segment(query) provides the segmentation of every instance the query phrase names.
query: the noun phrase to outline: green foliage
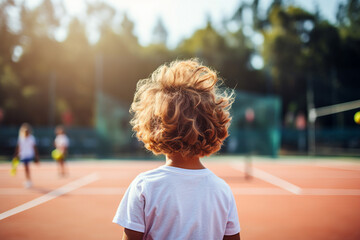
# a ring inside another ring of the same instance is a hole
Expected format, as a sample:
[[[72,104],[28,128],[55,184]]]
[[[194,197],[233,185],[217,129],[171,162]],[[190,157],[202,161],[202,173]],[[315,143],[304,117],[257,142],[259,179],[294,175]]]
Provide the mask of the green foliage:
[[[250,68],[249,67],[249,62],[252,51],[248,45],[247,38],[243,35],[241,30],[234,33],[228,33],[224,36],[218,33],[212,26],[209,21],[206,27],[195,32],[190,38],[183,41],[177,49],[178,55],[184,58],[198,58],[208,65],[219,71],[220,76],[224,79],[225,84],[229,87],[237,89],[255,91],[262,91],[263,81],[258,73]]]
[[[296,100],[303,111],[306,105],[304,96],[306,92],[307,71],[306,70],[312,58],[308,46],[309,30],[306,29],[306,24],[311,25],[315,25],[314,16],[303,10],[292,6],[285,8],[276,4],[269,13],[268,22],[268,27],[263,29],[264,40],[263,55],[268,71],[271,73],[272,83],[276,93],[282,96],[284,103],[284,109],[287,109],[287,103]]]
[[[25,7],[24,1],[0,1],[0,106],[5,112],[4,124],[17,125],[27,120],[34,125],[46,125],[63,122],[65,115],[70,113],[73,117],[73,124],[83,126],[94,126],[95,107],[97,93],[101,92],[128,107],[132,100],[137,81],[146,77],[160,65],[171,60],[197,57],[206,64],[217,70],[227,86],[244,91],[263,93],[274,93],[280,95],[284,104],[283,109],[290,109],[297,112],[306,110],[306,93],[310,86],[315,90],[315,106],[328,105],[358,98],[355,90],[360,88],[359,74],[360,58],[360,0],[350,0],[340,4],[337,16],[337,25],[322,20],[318,13],[310,13],[298,7],[283,4],[282,0],[274,0],[264,17],[259,14],[259,1],[255,0],[251,3],[242,3],[233,18],[228,19],[238,25],[238,31],[232,32],[226,29],[215,29],[210,22],[203,28],[196,31],[173,50],[168,49],[165,43],[167,32],[160,18],[154,30],[154,42],[148,46],[141,46],[134,32],[135,23],[125,14],[122,15],[109,5],[103,2],[88,2],[86,14],[83,19],[72,18],[66,29],[67,35],[66,40],[57,40],[56,35],[67,17],[62,1],[45,0],[38,7],[31,9]],[[262,34],[264,41],[260,46],[253,43],[252,36],[245,34],[248,27],[243,13],[246,9],[252,12],[252,31]],[[20,27],[16,31],[10,27],[8,10],[15,7],[20,11]],[[259,70],[252,69],[251,58],[256,54],[261,54],[266,66]],[[98,42],[89,42],[89,26],[95,26],[99,33]],[[123,16],[116,22],[117,16]]]

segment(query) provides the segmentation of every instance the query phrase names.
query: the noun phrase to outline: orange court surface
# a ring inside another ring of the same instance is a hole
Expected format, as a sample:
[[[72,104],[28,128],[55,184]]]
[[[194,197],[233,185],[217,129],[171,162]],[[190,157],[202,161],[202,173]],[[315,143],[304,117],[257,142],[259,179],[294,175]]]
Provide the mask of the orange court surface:
[[[278,159],[253,158],[252,178],[244,179],[244,156],[218,156],[203,160],[204,165],[226,181],[230,185],[236,199],[241,228],[241,239],[258,240],[268,239],[285,240],[307,239],[322,240],[337,239],[341,240],[360,239],[360,160],[345,158],[328,159],[290,158],[282,157]],[[10,163],[0,163],[0,239],[8,240],[75,239],[121,239],[123,228],[111,222],[120,201],[129,184],[137,174],[157,167],[165,163],[163,161],[145,160],[128,161],[124,160],[82,161],[68,161],[69,176],[64,178],[58,176],[56,162],[43,162],[38,166],[32,163],[31,170],[34,185],[30,190],[23,187],[24,177],[23,166],[19,167],[17,176],[13,177],[9,175]]]

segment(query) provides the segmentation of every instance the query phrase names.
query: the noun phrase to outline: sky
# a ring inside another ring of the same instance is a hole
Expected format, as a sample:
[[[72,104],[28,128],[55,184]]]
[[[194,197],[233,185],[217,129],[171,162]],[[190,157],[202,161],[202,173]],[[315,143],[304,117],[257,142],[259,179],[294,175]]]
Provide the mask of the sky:
[[[232,17],[238,8],[241,2],[251,3],[253,0],[103,0],[105,1],[122,13],[126,12],[128,16],[135,24],[135,33],[138,37],[140,44],[145,46],[151,43],[153,30],[160,16],[168,32],[168,47],[173,48],[182,40],[191,36],[193,32],[205,26],[209,17],[214,27],[221,31],[223,25],[222,22]],[[287,3],[292,3],[303,8],[313,13],[316,4],[320,10],[320,14],[331,22],[335,22],[335,16],[339,2],[343,2],[346,0],[283,0]],[[84,0],[56,0],[65,2],[65,6],[70,15],[81,17],[84,7]],[[260,11],[265,12],[268,7],[273,0],[259,0],[259,5]],[[32,6],[38,4],[42,0],[27,0]],[[94,33],[92,36],[94,42],[99,37]]]

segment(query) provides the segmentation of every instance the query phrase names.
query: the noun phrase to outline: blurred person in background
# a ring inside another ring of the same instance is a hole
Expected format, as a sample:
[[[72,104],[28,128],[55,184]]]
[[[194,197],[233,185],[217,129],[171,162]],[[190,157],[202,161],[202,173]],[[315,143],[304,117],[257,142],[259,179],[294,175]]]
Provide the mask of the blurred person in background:
[[[32,184],[29,165],[31,161],[33,161],[38,164],[39,163],[39,159],[38,152],[36,146],[36,142],[35,138],[32,134],[32,130],[31,126],[27,123],[23,123],[25,124],[22,124],[19,130],[19,136],[17,146],[15,152],[15,157],[19,158],[22,163],[24,164],[25,174],[26,180],[24,184],[25,188],[29,188],[32,187]]]
[[[58,163],[59,169],[59,175],[63,177],[66,176],[65,162],[67,153],[67,151],[69,144],[69,139],[66,134],[65,131],[64,127],[60,125],[61,126],[57,126],[55,130],[56,138],[55,136],[54,144],[56,149],[60,154],[60,156],[56,159]]]

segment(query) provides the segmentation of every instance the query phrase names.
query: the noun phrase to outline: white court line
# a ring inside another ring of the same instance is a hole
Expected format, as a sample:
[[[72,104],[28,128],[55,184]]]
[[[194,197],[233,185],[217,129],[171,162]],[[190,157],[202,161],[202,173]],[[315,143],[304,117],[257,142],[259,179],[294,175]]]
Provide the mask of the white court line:
[[[292,195],[289,192],[279,188],[231,188],[233,194],[236,195],[276,195]]]
[[[300,194],[298,195],[317,196],[360,196],[360,189],[329,189],[313,188],[309,188],[307,189],[302,189]],[[232,188],[232,191],[234,195],[291,195],[291,193],[283,189],[275,188]]]
[[[301,188],[293,184],[273,175],[262,170],[252,167],[251,169],[251,173],[250,173],[252,176],[262,180],[271,184],[279,187],[285,190],[297,195],[301,194],[302,190]],[[236,163],[231,163],[232,167],[237,170],[244,171],[244,167],[241,167],[240,164]]]
[[[23,204],[0,214],[0,220],[2,220],[6,218],[34,207],[56,198],[67,193],[86,185],[99,179],[98,174],[94,173],[69,183],[46,194],[30,201]]]
[[[302,195],[309,195],[326,196],[359,196],[360,194],[360,189],[303,189]]]
[[[119,187],[121,188],[86,188],[80,189],[72,193],[72,194],[79,195],[122,195],[126,193],[127,188],[123,187],[124,188]]]
[[[314,163],[315,166],[324,168],[328,168],[341,170],[356,171],[360,171],[360,167],[357,163],[357,165],[353,164],[354,165],[349,164],[333,163]]]
[[[337,189],[307,188],[302,190],[300,195],[313,196],[360,196],[360,189]],[[231,189],[234,195],[247,195],[251,196],[258,195],[268,196],[277,195],[292,195],[292,193],[288,191],[281,188],[250,188],[236,187],[232,187]],[[105,187],[103,188],[81,188],[71,192],[70,195],[107,195],[120,196],[124,194],[127,188],[125,187]],[[0,188],[0,195],[4,196],[9,195],[30,195],[34,192],[29,192],[22,188]]]
[[[123,188],[106,187],[102,187],[100,188],[84,188],[76,189],[76,191],[71,192],[71,195],[120,195],[124,194],[127,189],[127,188],[123,187]],[[0,196],[13,195],[32,195],[37,193],[39,192],[28,190],[30,189],[18,188],[0,188]]]

